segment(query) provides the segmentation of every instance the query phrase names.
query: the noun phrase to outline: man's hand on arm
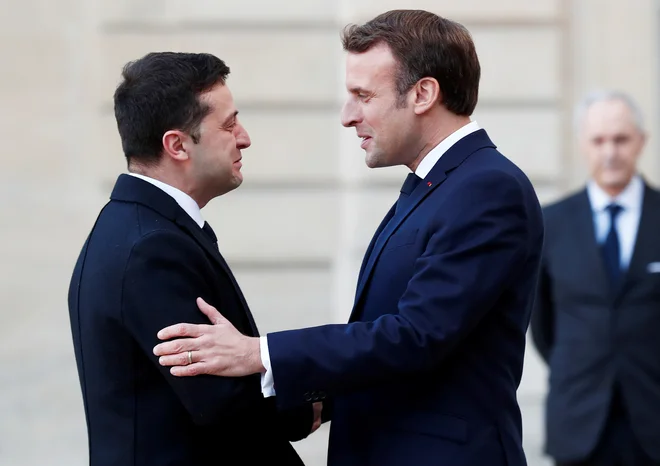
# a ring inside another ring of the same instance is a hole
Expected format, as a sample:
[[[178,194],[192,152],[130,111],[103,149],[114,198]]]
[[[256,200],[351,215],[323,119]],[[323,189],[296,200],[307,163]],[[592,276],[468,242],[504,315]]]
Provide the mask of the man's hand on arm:
[[[149,234],[136,243],[127,264],[123,283],[122,310],[123,323],[136,341],[143,349],[148,357],[159,369],[196,423],[205,424],[216,422],[238,413],[248,413],[261,410],[263,398],[260,393],[258,382],[255,378],[229,378],[199,377],[187,379],[172,376],[168,368],[161,365],[153,352],[154,346],[158,343],[157,334],[161,329],[182,321],[211,327],[205,315],[201,313],[195,303],[196,296],[212,297],[211,284],[206,277],[213,273],[204,255],[194,241],[176,232],[163,230]],[[186,340],[179,340],[178,345],[186,344]],[[187,363],[187,350],[184,354]]]
[[[204,374],[229,377],[238,377],[267,372],[261,360],[260,343],[260,337],[249,337],[242,334],[212,306],[205,302],[202,298],[197,298],[197,304],[200,309],[211,321],[214,325],[178,324],[164,328],[157,335],[160,340],[170,340],[159,344],[154,349],[154,354],[159,357],[159,362],[162,366],[171,367],[170,371],[172,375],[180,377]]]
[[[205,374],[230,377],[235,377],[258,373],[265,373],[268,356],[267,344],[261,345],[264,337],[256,338],[243,335],[213,307],[198,297],[197,302],[198,307],[211,321],[213,325],[177,324],[163,329],[157,334],[160,340],[170,340],[154,347],[154,354],[159,356],[159,362],[162,366],[171,367],[170,371],[174,376],[183,377]],[[323,402],[314,402],[312,406],[313,418],[309,434],[314,433],[322,424]],[[271,378],[264,383],[265,389],[264,396],[272,396],[272,371]],[[192,356],[192,364],[188,359],[188,350]]]

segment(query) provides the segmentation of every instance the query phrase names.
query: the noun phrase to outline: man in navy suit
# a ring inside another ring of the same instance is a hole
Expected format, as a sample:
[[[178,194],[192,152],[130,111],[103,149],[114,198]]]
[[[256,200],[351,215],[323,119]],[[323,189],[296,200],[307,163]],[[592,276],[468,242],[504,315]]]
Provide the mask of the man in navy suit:
[[[590,94],[578,105],[576,123],[580,146],[588,163],[591,178],[584,188],[544,208],[546,236],[537,297],[531,325],[534,341],[550,372],[546,414],[546,451],[561,466],[660,466],[660,230],[660,192],[647,184],[636,168],[646,139],[641,112],[630,96],[620,92],[607,91]]]
[[[204,220],[200,209],[213,199],[241,185],[241,150],[250,146],[249,136],[239,121],[232,97],[225,81],[230,71],[221,59],[208,54],[153,53],[127,65],[114,97],[117,123],[130,174],[121,175],[85,243],[74,269],[69,291],[69,307],[74,346],[87,423],[90,465],[181,466],[264,464],[303,465],[289,441],[304,438],[312,431],[313,413],[311,404],[279,413],[273,398],[263,397],[259,374],[234,379],[205,376],[192,379],[175,378],[158,363],[152,351],[159,328],[183,320],[199,323],[207,321],[194,303],[198,295],[222,309],[227,319],[243,334],[258,337],[258,330],[239,287],[218,248],[213,230]]]
[[[177,324],[158,333],[163,342],[153,350],[177,377],[210,374],[233,376],[260,373],[273,378],[278,405],[286,408],[321,399],[331,424],[328,463],[333,466],[402,465],[523,466],[526,462],[522,446],[521,417],[516,395],[522,372],[525,340],[539,268],[543,237],[542,212],[530,181],[514,164],[499,153],[487,133],[469,118],[477,103],[480,66],[470,34],[462,25],[423,11],[389,11],[362,25],[345,29],[342,45],[347,52],[346,81],[348,96],[342,112],[342,125],[356,128],[369,168],[404,165],[410,169],[399,197],[378,228],[365,254],[349,323],[271,333],[261,339],[243,336],[201,299],[200,307],[216,325]],[[196,363],[187,364],[185,351],[199,353]]]

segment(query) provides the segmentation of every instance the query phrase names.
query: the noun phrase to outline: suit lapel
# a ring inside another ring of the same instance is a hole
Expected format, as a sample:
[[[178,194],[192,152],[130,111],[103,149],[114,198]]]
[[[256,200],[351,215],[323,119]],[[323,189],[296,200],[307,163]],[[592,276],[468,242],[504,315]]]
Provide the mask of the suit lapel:
[[[358,284],[355,301],[355,306],[358,303],[373,270],[374,266],[390,236],[395,232],[403,221],[425,197],[444,180],[444,176],[442,179],[438,178],[438,181],[432,183],[430,187],[427,183],[420,183],[417,187],[411,194],[405,207],[399,209],[398,213],[394,215],[377,237],[373,248],[368,257],[364,271]],[[356,308],[354,305],[354,313]]]
[[[374,248],[377,240],[387,225],[393,217],[395,212],[396,206],[396,202],[390,209],[380,224],[371,240],[363,259],[359,273],[358,278],[358,285],[360,283],[369,259]],[[356,294],[356,301],[357,299],[357,292]],[[354,305],[357,304],[355,300]]]
[[[609,290],[612,294],[614,291],[611,287],[605,271],[605,267],[601,251],[597,242],[594,221],[594,216],[588,194],[585,189],[578,199],[577,206],[573,213],[575,241],[571,240],[578,250],[574,251],[574,256],[578,262],[578,267],[583,267],[586,269],[584,275],[590,281],[600,290]]]
[[[640,219],[633,251],[629,266],[622,279],[622,283],[616,295],[617,299],[621,298],[629,287],[632,281],[636,277],[646,273],[646,269],[645,258],[648,258],[648,252],[657,246],[658,236],[660,229],[660,218],[657,214],[660,210],[660,194],[645,184],[644,193],[641,212]]]
[[[156,211],[177,225],[195,240],[221,268],[230,280],[248,317],[249,322],[257,337],[258,330],[245,299],[228,265],[216,247],[198,225],[178,204],[172,197],[157,187],[143,180],[122,173],[118,179],[111,195],[112,200],[142,204]]]
[[[441,157],[428,175],[417,186],[407,199],[403,200],[403,204],[399,206],[398,212],[387,222],[387,216],[381,224],[382,232],[377,231],[372,240],[372,245],[365,256],[366,264],[361,272],[356,293],[354,304],[350,319],[354,320],[357,316],[358,305],[371,275],[376,262],[389,238],[416,207],[447,178],[447,174],[465,161],[474,152],[485,147],[495,147],[484,130],[479,130],[461,139],[455,144]],[[395,205],[388,214],[393,212]]]
[[[255,336],[259,335],[257,327],[244,296],[229,266],[217,248],[212,242],[210,238],[199,227],[184,211],[174,220],[180,227],[186,231],[196,240],[221,267],[230,280],[243,306]]]

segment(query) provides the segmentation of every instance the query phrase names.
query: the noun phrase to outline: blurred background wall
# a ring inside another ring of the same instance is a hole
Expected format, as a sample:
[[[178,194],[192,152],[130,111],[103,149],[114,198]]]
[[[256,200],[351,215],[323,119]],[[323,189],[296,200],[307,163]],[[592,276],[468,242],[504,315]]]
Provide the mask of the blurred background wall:
[[[112,111],[112,95],[123,64],[150,51],[208,51],[226,60],[233,71],[228,81],[254,145],[243,153],[245,182],[240,189],[212,202],[203,213],[218,233],[220,246],[241,283],[262,332],[346,320],[350,311],[359,264],[372,233],[397,195],[406,169],[367,170],[355,131],[340,127],[339,112],[343,96],[343,59],[338,33],[347,22],[361,22],[392,8],[423,8],[464,23],[473,34],[482,65],[481,99],[474,117],[488,131],[502,152],[526,170],[545,204],[585,182],[585,168],[573,145],[572,105],[582,93],[596,87],[614,87],[628,91],[642,103],[651,137],[641,167],[652,184],[660,180],[660,162],[657,155],[659,2],[655,0],[351,0],[56,0],[1,0],[0,137],[3,168],[0,172],[0,275],[0,465],[85,465],[87,443],[81,399],[70,339],[66,295],[70,274],[79,249],[118,174],[126,170]],[[519,396],[525,420],[525,443],[530,466],[542,466],[542,408],[547,376],[533,347],[529,346]],[[324,465],[328,426],[296,445],[309,466]]]

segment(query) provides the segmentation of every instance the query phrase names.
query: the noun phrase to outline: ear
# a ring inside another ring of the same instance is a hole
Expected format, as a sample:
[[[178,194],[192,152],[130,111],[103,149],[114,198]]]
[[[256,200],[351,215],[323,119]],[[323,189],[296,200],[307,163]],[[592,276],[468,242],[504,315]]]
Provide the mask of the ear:
[[[189,137],[188,135],[178,130],[169,130],[163,136],[162,141],[165,155],[179,161],[187,160],[189,156],[185,148],[185,142]]]
[[[647,143],[649,138],[649,134],[647,132],[643,131],[641,131],[641,143],[643,147],[646,143]]]
[[[441,100],[441,92],[439,84],[436,79],[428,77],[424,77],[417,82],[413,88],[413,104],[416,115],[425,113],[435,106]]]

